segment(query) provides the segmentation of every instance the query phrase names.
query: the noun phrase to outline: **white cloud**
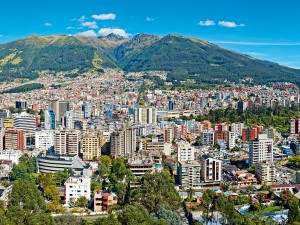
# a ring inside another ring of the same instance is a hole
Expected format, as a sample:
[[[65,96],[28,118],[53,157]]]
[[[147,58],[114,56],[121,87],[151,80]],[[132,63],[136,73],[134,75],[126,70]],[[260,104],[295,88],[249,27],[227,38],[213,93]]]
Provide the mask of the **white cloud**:
[[[98,31],[98,35],[99,34],[102,36],[106,36],[112,33],[126,38],[130,35],[129,33],[128,35],[124,29],[116,28],[102,28]]]
[[[149,22],[156,20],[155,19],[151,17],[146,17],[146,21]]]
[[[229,21],[219,21],[218,24],[220,26],[231,28],[239,27],[243,27],[246,25],[244,24],[236,24],[235,22]]]
[[[43,26],[49,27],[53,26],[51,23],[47,22],[43,24],[45,25]]]
[[[110,13],[107,14],[93,15],[91,17],[97,20],[115,20],[116,18],[116,14]]]
[[[82,33],[77,33],[76,36],[92,37],[97,37],[97,35],[95,31],[93,30],[87,30],[89,31],[80,32]]]
[[[71,26],[69,26],[65,29],[70,30],[76,29],[74,28],[76,27]]]
[[[84,22],[80,24],[84,27],[88,27],[92,29],[97,29],[98,27],[97,23],[94,21],[92,22]]]
[[[211,20],[206,19],[208,20],[204,21],[200,21],[198,24],[201,26],[214,26],[215,24],[215,22]]]
[[[84,22],[87,18],[84,16],[83,16],[78,19],[76,20],[79,22]]]

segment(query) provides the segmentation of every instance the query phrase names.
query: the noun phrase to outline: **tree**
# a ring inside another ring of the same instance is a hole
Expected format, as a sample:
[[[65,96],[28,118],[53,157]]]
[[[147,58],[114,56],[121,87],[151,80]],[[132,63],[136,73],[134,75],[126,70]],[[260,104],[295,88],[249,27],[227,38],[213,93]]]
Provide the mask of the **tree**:
[[[78,207],[87,207],[88,205],[88,199],[84,196],[82,196],[78,198],[77,199],[75,203]]]
[[[116,184],[117,191],[116,195],[117,193],[118,200],[122,207],[123,206],[125,205],[125,199],[127,192],[127,186],[123,183],[120,182]]]
[[[8,210],[6,214],[8,219],[14,224],[23,224],[27,225],[36,224],[40,224],[42,223],[47,225],[49,224],[53,224],[53,220],[51,216],[46,213],[46,206],[45,201],[40,192],[34,183],[30,180],[16,180],[13,184],[12,190],[9,195],[8,207],[7,208]]]
[[[100,218],[96,219],[96,222],[95,220],[94,225],[122,225],[114,215],[110,215],[109,217],[104,218]]]
[[[296,198],[294,197],[290,200],[289,205],[288,220],[288,224],[293,224],[295,222],[299,222],[300,220],[300,215],[299,204],[299,200]]]
[[[230,186],[231,185],[227,183],[223,183],[221,186],[221,190],[224,192],[227,192],[229,190]]]
[[[64,216],[60,216],[54,217],[54,221],[56,225],[69,225],[67,224],[74,225],[82,225],[82,219],[79,217],[72,215],[62,215]],[[95,225],[97,225],[96,223]]]
[[[68,179],[70,175],[68,170],[66,169],[62,170],[64,171],[56,171],[54,174],[54,181],[55,181],[57,185],[62,186],[63,186],[67,179]]]
[[[270,189],[270,187],[266,184],[265,180],[260,188],[261,191],[269,191]]]
[[[158,217],[156,218],[162,219],[167,222],[168,225],[182,225],[182,222],[178,213],[167,209],[161,206],[160,206],[158,210],[155,214]]]
[[[195,194],[195,191],[191,186],[187,191],[189,199],[192,201]]]
[[[291,200],[293,199],[293,195],[291,191],[287,190],[283,190],[280,194],[280,198],[282,199],[283,203],[283,204],[288,205]]]
[[[148,213],[147,209],[141,205],[137,204],[133,205],[127,205],[123,211],[118,215],[118,221],[123,225],[137,225],[139,224],[150,225],[154,224],[154,220],[152,216]]]

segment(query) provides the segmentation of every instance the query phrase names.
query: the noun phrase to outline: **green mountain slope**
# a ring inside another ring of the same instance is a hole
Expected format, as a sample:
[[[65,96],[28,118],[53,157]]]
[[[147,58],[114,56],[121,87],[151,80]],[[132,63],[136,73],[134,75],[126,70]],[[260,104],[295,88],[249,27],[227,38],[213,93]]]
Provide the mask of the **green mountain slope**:
[[[167,72],[169,81],[179,80],[184,80],[188,78],[193,79],[197,82],[218,83],[222,83],[225,79],[236,82],[240,79],[248,78],[252,78],[255,83],[264,84],[270,82],[287,81],[299,84],[300,70],[285,67],[271,62],[260,60],[222,48],[210,43],[198,39],[185,37],[178,35],[169,35],[162,37],[152,35],[142,34],[137,35],[131,39],[127,39],[110,33],[107,37],[92,38],[79,36],[33,36],[0,45],[0,82],[5,80],[17,78],[24,78],[33,79],[37,77],[37,71],[50,70],[55,72],[77,70],[80,72],[108,67],[112,68],[119,67],[126,71],[131,72],[158,70]]]

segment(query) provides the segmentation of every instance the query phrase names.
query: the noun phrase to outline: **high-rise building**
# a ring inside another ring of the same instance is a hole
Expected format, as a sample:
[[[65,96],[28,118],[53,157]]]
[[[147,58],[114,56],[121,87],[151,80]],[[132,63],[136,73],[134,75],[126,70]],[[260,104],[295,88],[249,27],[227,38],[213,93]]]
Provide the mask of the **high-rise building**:
[[[214,130],[212,129],[208,129],[210,130],[204,130],[201,134],[200,136],[201,140],[201,144],[205,146],[213,146],[214,144]]]
[[[87,177],[69,177],[67,181],[66,181],[64,185],[64,189],[65,193],[64,192],[65,199],[65,203],[66,205],[70,205],[74,204],[77,199],[83,196],[87,198],[86,199],[90,200],[91,198],[91,179]]]
[[[56,118],[56,122],[61,123],[61,120],[63,116],[64,116],[66,112],[70,110],[70,105],[68,101],[64,101],[54,100],[49,102],[49,109],[54,111]]]
[[[189,144],[185,143],[181,144],[182,143],[178,144],[177,159],[178,162],[185,161],[191,160],[190,161],[195,159],[194,152],[194,147]]]
[[[268,161],[273,162],[273,140],[267,138],[267,134],[260,134],[256,140],[250,142],[249,151],[249,165],[253,165],[258,162],[264,161]]]
[[[184,188],[201,188],[201,182],[200,178],[201,172],[201,163],[198,161],[195,160],[191,161],[186,161],[178,162],[178,176],[179,184]]]
[[[238,137],[242,136],[242,131],[244,127],[244,123],[232,123],[231,126],[231,132],[234,132],[237,138]]]
[[[55,131],[55,153],[58,154],[62,155],[63,154],[74,155],[78,155],[79,154],[80,142],[80,131],[76,130],[59,130]]]
[[[165,142],[172,143],[174,138],[174,134],[173,127],[166,127],[163,132],[164,140]]]
[[[22,130],[6,130],[5,133],[4,144],[5,142],[5,149],[12,149],[19,150],[23,151],[24,149],[24,131]]]
[[[3,123],[5,129],[8,130],[14,129],[14,119],[12,118],[4,118]]]
[[[174,102],[171,100],[170,99],[168,106],[169,111],[175,110],[174,109]]]
[[[290,134],[298,134],[299,132],[299,119],[297,118],[293,119],[291,119],[290,122]]]
[[[98,159],[101,155],[100,140],[100,138],[95,134],[90,133],[90,134],[83,135],[81,152],[83,160],[88,160],[90,161],[94,159],[94,158]]]
[[[248,102],[240,101],[239,101],[237,105],[237,107],[238,111],[242,112],[246,110],[248,106]]]
[[[1,127],[0,130],[0,151],[4,149],[4,143],[5,129]]]
[[[116,131],[111,134],[110,139],[110,152],[112,156],[117,157],[122,157],[130,155],[134,152],[136,151],[136,129],[135,129],[131,128],[133,129],[128,129]]]
[[[208,183],[213,182],[220,182],[222,179],[222,161],[211,157],[207,155],[203,155],[201,158],[201,178],[204,182]]]
[[[55,138],[54,131],[50,130],[43,130],[41,131],[37,131],[35,134],[35,147],[38,149],[46,151],[51,150],[51,148],[54,148],[54,144]]]
[[[263,160],[265,161],[261,161],[255,164],[255,174],[257,178],[260,183],[267,182],[267,183],[274,182],[276,178],[276,170],[275,163],[273,162],[267,161]]]
[[[36,116],[34,115],[29,114],[25,112],[23,112],[19,114],[15,114],[13,115],[14,125],[15,129],[22,130],[26,131],[27,130],[35,131],[36,129]]]
[[[134,121],[135,123],[148,124],[156,124],[157,122],[157,109],[155,108],[136,108],[135,110]]]
[[[20,109],[24,110],[27,109],[27,102],[25,101],[16,101],[15,103],[16,109]]]
[[[56,126],[56,119],[55,114],[53,110],[46,110],[45,113],[45,129],[48,130],[55,130]]]
[[[230,150],[235,147],[235,143],[236,133],[234,132],[228,132],[227,135],[227,146],[229,150]]]
[[[24,148],[28,150],[33,150],[35,147],[35,131],[24,131]]]
[[[84,102],[82,106],[82,110],[84,113],[84,118],[90,118],[91,116],[91,103],[89,102]]]

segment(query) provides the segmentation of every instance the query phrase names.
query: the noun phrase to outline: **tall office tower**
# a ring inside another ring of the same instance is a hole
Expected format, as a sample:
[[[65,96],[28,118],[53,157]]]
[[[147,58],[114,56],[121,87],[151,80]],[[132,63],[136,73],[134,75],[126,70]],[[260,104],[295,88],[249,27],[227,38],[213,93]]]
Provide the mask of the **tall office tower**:
[[[266,160],[267,161],[273,162],[273,140],[267,138],[267,134],[260,134],[256,140],[250,142],[249,151],[249,165],[253,165],[258,162]]]
[[[55,147],[54,146],[55,138],[54,131],[50,130],[43,130],[41,131],[37,131],[35,134],[35,147],[38,149],[45,151],[52,150],[50,149]]]
[[[29,114],[25,112],[23,112],[19,114],[14,114],[13,117],[14,121],[14,125],[15,129],[20,130],[28,130],[35,131],[36,129],[36,116],[34,115]]]
[[[182,143],[178,144],[177,159],[178,162],[190,160],[195,160],[194,151],[194,147],[187,143],[183,143],[181,144]]]
[[[148,124],[156,124],[157,122],[157,109],[155,108],[136,108],[135,110],[134,121],[135,123]]]
[[[201,133],[200,137],[201,141],[201,144],[205,146],[214,146],[214,133],[213,129],[208,129],[210,130],[205,130]]]
[[[170,99],[168,106],[169,111],[175,110],[174,109],[174,102],[171,100]]]
[[[203,155],[201,158],[201,178],[203,181],[207,183],[212,182],[220,182],[222,179],[222,161],[211,157],[207,155]]]
[[[84,113],[84,118],[90,118],[91,116],[91,103],[89,102],[84,102],[82,106],[82,110]]]
[[[23,151],[24,149],[24,131],[22,130],[8,130],[5,132],[4,141],[5,145],[5,149],[10,149],[19,150]]]
[[[57,130],[59,131],[55,131],[55,153],[63,155],[64,154],[73,155],[77,155],[79,154],[80,142],[80,131],[76,130]]]
[[[115,131],[111,134],[110,141],[111,142],[110,151],[111,155],[115,157],[122,157],[127,156],[131,154],[136,151],[136,129],[130,128],[132,129],[130,129]]]
[[[94,134],[90,133],[83,136],[82,143],[81,153],[83,158],[83,160],[88,160],[90,161],[96,158],[97,159],[101,156],[100,139],[96,134]]]
[[[4,127],[1,127],[0,130],[0,151],[4,149],[4,141],[5,131]]]
[[[56,126],[56,119],[55,114],[53,110],[46,110],[45,113],[45,129],[48,130],[55,130]]]
[[[15,103],[16,109],[20,109],[24,110],[27,109],[27,102],[25,101],[16,101]]]
[[[242,131],[244,127],[244,124],[242,123],[232,123],[231,126],[231,132],[234,132],[236,136],[237,137],[243,136],[242,135]]]
[[[229,150],[230,150],[235,147],[235,143],[236,133],[234,132],[227,132],[227,146]]]
[[[70,110],[70,105],[68,101],[64,101],[54,100],[49,102],[49,109],[54,111],[54,112],[56,116],[56,122],[61,123],[61,120],[63,116],[64,116],[66,112]]]
[[[237,107],[238,111],[242,112],[246,110],[248,106],[248,102],[240,101],[239,100]]]
[[[291,119],[290,122],[290,134],[298,134],[299,132],[299,119],[297,118],[293,119]]]

